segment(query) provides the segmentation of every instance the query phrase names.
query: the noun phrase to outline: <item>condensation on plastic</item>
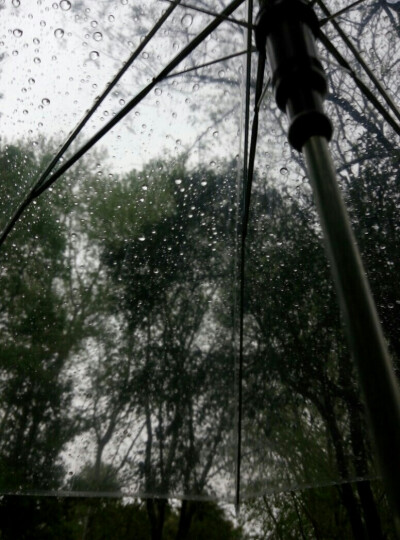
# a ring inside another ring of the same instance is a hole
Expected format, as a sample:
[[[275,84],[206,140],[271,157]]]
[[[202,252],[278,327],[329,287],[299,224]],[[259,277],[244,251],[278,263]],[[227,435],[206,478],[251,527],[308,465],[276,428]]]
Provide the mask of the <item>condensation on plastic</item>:
[[[234,458],[234,395],[233,307],[236,236],[237,175],[241,105],[242,58],[238,57],[164,80],[138,106],[28,209],[3,247],[0,279],[2,284],[1,392],[0,491],[4,493],[117,496],[185,497],[195,499],[228,499],[233,496]],[[3,169],[2,226],[7,221],[14,206],[54,153],[57,147],[167,7],[156,1],[145,7],[125,1],[110,3],[79,2],[10,6],[3,10],[4,38],[11,48],[23,41],[12,67],[15,80],[3,86],[5,109],[2,125],[10,128],[2,149]],[[178,8],[94,115],[74,145],[74,149],[96,132],[209,22],[213,17]],[[226,21],[176,69],[175,73],[243,49],[243,29]],[[4,80],[11,80],[12,52],[5,59]],[[20,95],[26,77],[36,79]],[[41,42],[31,46],[32,35]],[[22,35],[11,32],[18,25]],[[127,21],[136,29],[132,34]]]
[[[243,499],[267,493],[374,478],[377,474],[356,373],[348,350],[333,286],[323,247],[322,236],[303,159],[286,142],[287,124],[269,91],[262,110],[250,223],[246,280],[245,359],[242,485]],[[398,265],[399,204],[398,137],[358,89],[350,75],[318,45],[328,74],[329,92],[325,105],[335,128],[331,147],[338,172],[338,179],[346,201],[396,370],[400,356],[398,322],[400,301],[397,283]],[[393,25],[395,13],[389,5],[381,8],[361,5],[337,20],[398,106],[398,71],[395,67],[400,60],[400,48],[394,37],[397,31]],[[355,70],[358,76],[372,88],[367,77],[330,24],[323,29]],[[328,4],[332,14],[344,7],[346,2]],[[373,93],[384,103],[377,90]]]
[[[244,140],[240,127],[243,110],[243,61],[240,57],[165,80],[26,212],[0,252],[0,492],[116,496],[120,494],[233,500],[237,387],[234,380],[237,328],[234,299],[237,294],[237,199],[241,192],[239,142]],[[302,158],[289,148],[285,135],[286,124],[269,91],[262,107],[247,251],[243,399],[242,498],[284,490],[334,484],[376,476],[362,405],[345,341]],[[0,62],[2,84],[0,222],[3,228],[14,207],[72,129],[165,10],[167,3],[125,0],[110,2],[70,1],[0,2],[0,37],[4,54]],[[326,105],[336,129],[331,147],[394,360],[399,356],[398,232],[399,182],[395,136],[356,89],[350,77],[320,49],[331,85]],[[74,149],[95,133],[213,18],[179,6],[95,114],[74,145]],[[388,3],[362,24],[373,7],[360,5],[339,20],[392,96],[399,96],[398,62],[400,58],[393,8]],[[180,71],[243,49],[245,29],[226,21],[175,70]],[[352,58],[328,24],[326,32],[347,58]],[[208,0],[207,9],[221,11],[220,2]],[[246,12],[242,7],[234,16],[243,20]],[[329,3],[332,13],[345,4]],[[362,71],[350,61],[364,81]]]

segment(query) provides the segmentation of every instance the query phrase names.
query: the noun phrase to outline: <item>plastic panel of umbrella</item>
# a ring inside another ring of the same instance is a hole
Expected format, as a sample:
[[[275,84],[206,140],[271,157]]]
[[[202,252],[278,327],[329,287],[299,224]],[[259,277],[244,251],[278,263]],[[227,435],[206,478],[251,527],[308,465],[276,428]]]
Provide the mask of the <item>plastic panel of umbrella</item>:
[[[2,395],[0,489],[4,492],[59,491],[230,498],[233,494],[236,388],[234,378],[237,313],[234,300],[237,289],[236,247],[237,163],[243,105],[242,59],[238,58],[166,80],[155,87],[142,103],[30,208],[2,248],[1,375]],[[356,380],[347,350],[302,159],[290,150],[274,102],[268,94],[262,110],[249,232],[246,277],[242,473],[242,496],[375,475]],[[52,156],[58,146],[167,7],[154,0],[143,13],[138,3],[123,1],[104,4],[73,1],[2,4],[2,39],[6,52],[1,64],[3,117],[1,220],[5,224],[13,207]],[[327,105],[336,130],[332,147],[392,353],[397,358],[399,337],[396,325],[400,296],[396,288],[398,178],[395,136],[363,98],[348,75],[329,59],[326,63],[331,90]],[[213,17],[178,7],[86,125],[75,146],[89,139],[165,66]],[[357,6],[338,20],[393,96],[397,94],[399,50],[395,40],[396,5]],[[226,22],[175,70],[183,70],[241,50],[245,41],[243,28]],[[325,30],[346,58],[351,57],[329,24]],[[208,1],[206,7],[215,12],[221,10],[221,2]],[[328,4],[333,13],[346,4]],[[365,79],[355,61],[352,66]],[[244,9],[234,15],[243,19]]]
[[[140,104],[64,176],[30,206],[5,243],[2,250],[1,379],[1,404],[2,418],[0,491],[5,492],[72,492],[106,494],[129,493],[133,494],[227,498],[233,494],[235,391],[234,382],[233,311],[235,286],[236,218],[243,61],[240,57],[162,81]],[[167,3],[153,2],[144,9],[131,2],[64,2],[2,5],[2,37],[6,51],[2,64],[3,111],[2,180],[1,212],[3,228],[15,206],[71,130],[165,10]],[[213,18],[177,8],[83,129],[73,148],[87,141]],[[243,49],[243,29],[225,22],[174,71],[183,70]],[[61,161],[73,153],[72,147]]]
[[[321,233],[302,157],[290,149],[285,137],[286,125],[270,91],[264,102],[260,120],[254,187],[252,197],[247,254],[245,318],[242,478],[242,497],[300,487],[318,486],[363,478],[373,478],[377,475],[356,375],[349,353],[321,237]],[[334,125],[334,136],[331,144],[341,186],[361,251],[395,367],[399,358],[399,335],[398,324],[400,305],[398,281],[399,189],[399,163],[398,136],[360,91],[352,78],[319,44],[319,49],[328,75],[329,89],[326,108]],[[400,50],[397,31],[398,4],[373,4],[359,5],[336,20],[354,44],[387,92],[399,106],[398,95]],[[331,25],[327,24],[323,30],[364,82],[373,87],[365,73]],[[347,5],[342,2],[328,4],[332,14]],[[374,95],[390,110],[378,91],[374,89]],[[322,19],[325,15],[317,7],[316,11]]]

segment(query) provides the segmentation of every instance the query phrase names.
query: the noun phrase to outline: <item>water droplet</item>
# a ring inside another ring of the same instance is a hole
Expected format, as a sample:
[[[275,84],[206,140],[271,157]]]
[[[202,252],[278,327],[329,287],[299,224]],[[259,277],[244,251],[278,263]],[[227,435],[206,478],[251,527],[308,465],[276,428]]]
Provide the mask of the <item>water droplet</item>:
[[[183,27],[188,28],[190,27],[193,21],[193,16],[189,14],[187,14],[183,16],[181,20],[181,23]]]
[[[216,138],[218,137],[219,133],[220,132],[216,131],[214,132],[213,133],[213,137]]]
[[[40,40],[38,38],[34,38],[33,41],[33,42],[35,45],[39,45],[40,44]]]
[[[31,79],[28,79],[29,84],[35,84],[35,79],[33,78],[29,78]]]
[[[145,235],[144,237],[143,235],[139,237],[138,240],[142,242],[145,241]]]
[[[12,53],[13,56],[17,56],[19,54],[18,51],[19,50],[14,50]]]
[[[12,0],[12,5],[15,7],[19,7],[20,5],[20,0]]]
[[[143,191],[147,191],[148,190],[148,186],[147,185],[143,185],[142,188]]]
[[[160,96],[162,94],[162,90],[159,88],[155,88],[155,91],[154,91],[157,96]]]
[[[206,180],[202,180],[201,182],[201,186],[203,186],[203,187],[207,185],[207,181]]]
[[[26,110],[23,110],[23,114],[26,115],[28,114],[28,110],[24,109]]]
[[[121,0],[121,4],[123,5],[127,5],[128,4],[128,0]]]
[[[199,84],[194,84],[192,88],[193,91],[198,91],[199,87]]]
[[[115,18],[113,15],[109,15],[108,19],[110,22],[114,22]]]
[[[54,32],[54,36],[57,38],[62,38],[64,35],[64,30],[60,28],[57,28]]]
[[[23,35],[23,31],[20,29],[14,29],[13,34],[14,36],[18,38],[22,36]]]
[[[39,57],[35,57],[34,59],[34,63],[36,64],[40,64],[41,63],[41,59]]]
[[[122,107],[125,103],[125,100],[121,98],[119,101],[119,103]]]
[[[93,39],[98,42],[102,40],[103,36],[101,32],[95,32],[93,35]]]
[[[90,21],[92,22],[90,23],[92,28],[96,28],[98,26],[98,22],[96,20],[92,20],[94,21]]]
[[[280,174],[283,175],[287,175],[288,173],[288,169],[286,167],[282,167],[280,170]]]
[[[149,58],[149,54],[147,52],[143,52],[142,55],[142,56],[144,59],[148,59]]]
[[[65,11],[67,11],[71,9],[71,4],[69,0],[61,0],[60,4],[59,4],[61,9]]]
[[[43,27],[47,26],[46,25],[46,22],[43,20],[40,21],[40,26]]]
[[[42,104],[46,106],[50,104],[50,100],[47,98],[43,98],[42,100]]]
[[[99,53],[96,51],[91,51],[89,54],[89,56],[91,60],[95,60],[99,58]]]
[[[176,185],[180,185],[182,183],[182,179],[176,179],[175,182]]]

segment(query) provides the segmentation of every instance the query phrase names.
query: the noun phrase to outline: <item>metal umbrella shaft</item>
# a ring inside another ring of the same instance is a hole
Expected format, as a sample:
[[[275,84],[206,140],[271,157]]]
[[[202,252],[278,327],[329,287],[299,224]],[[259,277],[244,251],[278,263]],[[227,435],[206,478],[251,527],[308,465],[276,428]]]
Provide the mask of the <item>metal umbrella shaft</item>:
[[[319,22],[309,3],[302,0],[260,0],[261,8],[257,19],[256,36],[257,47],[262,53],[265,49],[270,65],[277,106],[288,115],[289,123],[288,139],[293,148],[304,153],[322,226],[333,275],[345,321],[349,342],[357,367],[379,463],[398,531],[400,531],[400,393],[361,259],[350,224],[349,218],[337,185],[335,170],[328,147],[332,132],[331,124],[323,109],[323,100],[327,90],[326,78],[318,54],[315,41],[319,34]]]
[[[349,341],[357,367],[381,471],[398,529],[400,525],[400,397],[398,385],[393,369],[365,272],[350,224],[349,217],[337,184],[335,170],[329,150],[326,138],[321,136],[313,136],[303,145],[303,150],[324,236],[328,256],[344,318]]]

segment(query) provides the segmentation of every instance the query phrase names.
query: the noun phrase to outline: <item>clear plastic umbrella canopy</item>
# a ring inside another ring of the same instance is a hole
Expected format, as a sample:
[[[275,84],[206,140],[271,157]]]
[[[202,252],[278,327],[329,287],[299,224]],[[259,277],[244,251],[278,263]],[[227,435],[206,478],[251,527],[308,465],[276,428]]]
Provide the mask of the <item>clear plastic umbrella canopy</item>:
[[[84,494],[177,497],[233,501],[240,478],[241,499],[286,490],[372,479],[377,475],[356,374],[346,341],[303,158],[286,141],[286,123],[267,83],[259,108],[259,127],[249,220],[244,275],[241,269],[241,224],[256,81],[256,57],[252,29],[258,5],[238,1],[231,9],[228,0],[205,0],[201,2],[64,0],[0,1],[1,62],[0,225],[7,233],[0,250],[0,493]],[[326,40],[318,46],[329,83],[326,107],[335,129],[331,146],[340,181],[395,367],[400,356],[399,221],[400,190],[397,109],[400,80],[399,3],[368,1],[351,6],[347,1],[315,2]]]

